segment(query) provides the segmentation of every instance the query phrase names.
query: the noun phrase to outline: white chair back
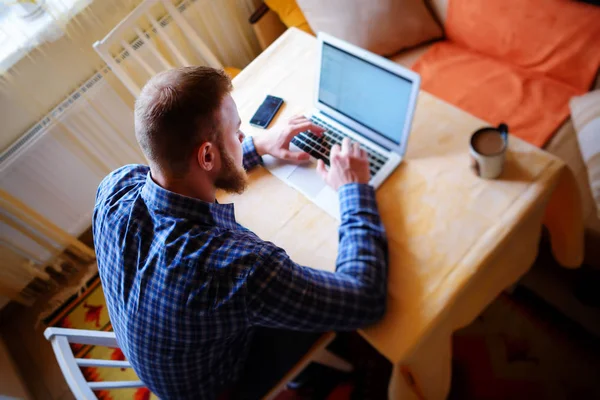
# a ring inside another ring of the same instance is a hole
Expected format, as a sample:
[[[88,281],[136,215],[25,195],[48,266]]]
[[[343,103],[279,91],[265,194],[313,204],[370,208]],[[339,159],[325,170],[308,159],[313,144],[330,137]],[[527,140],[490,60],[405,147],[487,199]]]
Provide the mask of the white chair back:
[[[87,382],[79,367],[98,367],[131,368],[130,362],[123,361],[75,358],[69,343],[110,347],[118,347],[114,333],[97,331],[59,328],[47,328],[44,333],[46,339],[50,341],[63,374],[73,394],[77,400],[84,400],[97,399],[92,390],[103,390],[127,388],[139,388],[145,385],[140,381],[121,381]],[[284,389],[288,382],[292,381],[311,361],[345,372],[353,371],[353,366],[326,349],[336,336],[334,332],[328,332],[323,334],[307,353],[263,398],[263,400],[272,400]]]
[[[130,362],[126,361],[95,359],[75,358],[70,343],[74,343],[115,348],[119,347],[113,332],[107,332],[75,329],[57,328],[48,328],[43,332],[46,339],[51,342],[56,357],[64,377],[70,389],[77,400],[85,400],[98,399],[93,390],[103,390],[127,388],[138,388],[146,386],[140,381],[117,381],[87,382],[80,368],[89,367],[131,368]]]
[[[169,0],[145,0],[138,6],[101,40],[93,44],[95,50],[132,94],[136,99],[146,80],[160,71],[178,66],[200,65],[205,64],[214,68],[223,69],[221,62],[201,38],[192,26],[185,18],[180,9]],[[194,50],[190,53],[182,44],[182,40]],[[129,56],[126,63],[123,51]],[[202,60],[197,59],[198,55]],[[144,51],[139,50],[143,47]]]

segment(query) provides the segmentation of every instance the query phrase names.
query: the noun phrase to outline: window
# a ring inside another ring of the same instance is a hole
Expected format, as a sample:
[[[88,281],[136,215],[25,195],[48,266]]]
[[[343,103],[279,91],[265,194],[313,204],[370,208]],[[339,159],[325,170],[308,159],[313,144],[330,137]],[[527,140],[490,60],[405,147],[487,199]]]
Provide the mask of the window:
[[[53,41],[61,37],[63,32],[60,26],[73,17],[87,6],[93,0],[39,0],[31,1],[1,0],[0,5],[0,71],[6,71],[33,48],[47,41]]]

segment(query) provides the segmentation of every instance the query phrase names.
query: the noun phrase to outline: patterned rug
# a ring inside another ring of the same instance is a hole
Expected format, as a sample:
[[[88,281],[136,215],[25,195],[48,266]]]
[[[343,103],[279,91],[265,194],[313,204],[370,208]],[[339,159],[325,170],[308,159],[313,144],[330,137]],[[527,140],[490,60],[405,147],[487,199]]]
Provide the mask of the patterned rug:
[[[542,313],[523,295],[517,293],[511,296],[502,294],[470,325],[455,333],[453,341],[453,375],[450,399],[473,400],[535,399],[539,400],[600,398],[600,389],[597,380],[600,369],[600,352],[594,349],[546,312]],[[59,327],[111,331],[111,326],[100,281],[97,276],[89,281],[86,290],[79,296],[71,298],[65,305],[46,320],[46,325]],[[81,368],[88,381],[138,380],[132,369],[103,368]],[[76,357],[124,360],[123,353],[118,349],[112,349],[96,346],[73,346]],[[100,399],[131,399],[140,400],[157,399],[146,389],[121,389],[96,392]],[[327,398],[339,400],[357,398],[351,394],[353,384],[347,384],[334,390]],[[287,391],[279,395],[278,399],[299,399],[293,392]]]
[[[579,399],[600,399],[600,388],[598,381],[600,366],[600,353],[597,342],[568,320],[541,302],[524,289],[520,288],[512,295],[502,294],[470,325],[456,332],[453,338],[453,373],[451,399],[474,400],[534,399],[538,400]]]
[[[106,331],[112,331],[104,296],[99,277],[97,275],[88,281],[86,288],[81,295],[72,297],[58,310],[44,321],[47,326]],[[123,381],[140,380],[131,368],[108,368],[84,367],[80,369],[88,382],[112,381]],[[126,360],[120,349],[114,349],[98,346],[87,346],[75,344],[71,344],[74,353],[77,358],[85,358],[119,360]],[[102,390],[94,392],[100,400],[141,400],[158,399],[148,389],[144,388],[132,389]]]

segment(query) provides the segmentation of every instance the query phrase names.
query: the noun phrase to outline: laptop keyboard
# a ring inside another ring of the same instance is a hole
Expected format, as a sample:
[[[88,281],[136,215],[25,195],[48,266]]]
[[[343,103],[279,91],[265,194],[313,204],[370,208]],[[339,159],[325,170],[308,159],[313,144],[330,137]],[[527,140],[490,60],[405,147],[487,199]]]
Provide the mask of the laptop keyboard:
[[[329,158],[331,147],[336,144],[341,145],[343,138],[347,136],[343,132],[317,117],[313,116],[311,118],[313,123],[325,129],[325,131],[321,137],[319,137],[309,131],[302,132],[293,138],[291,142],[299,148],[317,159],[322,159],[327,166],[330,166]],[[368,156],[371,178],[377,173],[388,160],[387,156],[367,147],[361,146],[367,152]]]

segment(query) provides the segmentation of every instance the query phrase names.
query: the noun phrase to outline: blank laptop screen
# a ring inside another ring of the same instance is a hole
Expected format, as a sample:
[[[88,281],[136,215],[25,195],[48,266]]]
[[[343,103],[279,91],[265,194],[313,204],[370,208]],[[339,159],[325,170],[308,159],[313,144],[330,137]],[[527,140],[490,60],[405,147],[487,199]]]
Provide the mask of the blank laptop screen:
[[[323,46],[319,94],[319,101],[357,122],[399,144],[405,123],[412,85],[411,81],[390,72],[371,63],[330,45],[324,42]]]

